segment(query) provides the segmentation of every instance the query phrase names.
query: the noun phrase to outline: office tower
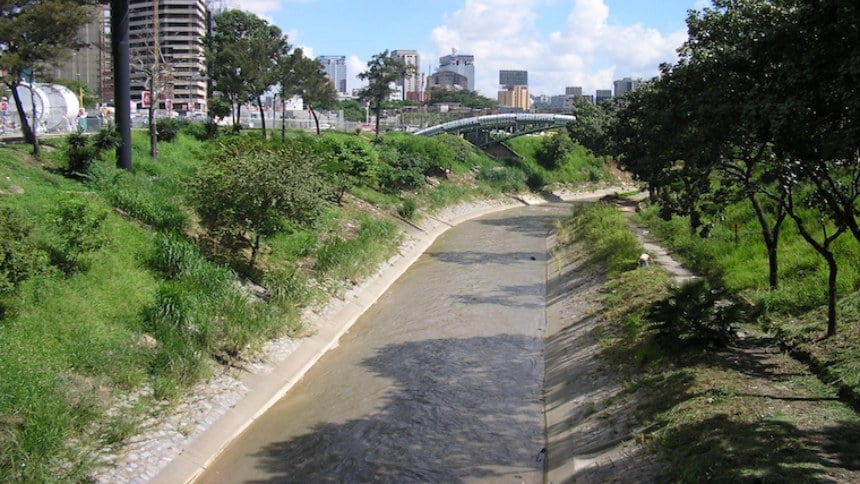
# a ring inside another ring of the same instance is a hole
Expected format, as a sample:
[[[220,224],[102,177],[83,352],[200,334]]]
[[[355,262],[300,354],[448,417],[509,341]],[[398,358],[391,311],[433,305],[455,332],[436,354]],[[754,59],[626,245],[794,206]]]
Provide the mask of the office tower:
[[[450,81],[453,80],[457,82],[450,84],[441,83],[436,86],[443,87],[449,85],[453,88],[456,86],[462,86],[461,88],[473,91],[475,90],[474,56],[470,55],[462,55],[452,51],[451,55],[440,57],[439,61],[440,65],[437,71],[437,74],[448,72],[457,74],[457,76],[442,75],[439,79]],[[465,84],[460,84],[465,80]]]
[[[583,92],[583,91],[582,87],[576,86],[574,87],[566,87],[565,90],[565,95],[568,96],[582,96]]]
[[[335,87],[337,92],[345,94],[347,91],[346,82],[347,84],[346,73],[346,56],[318,56],[316,60],[321,64],[326,75]]]
[[[129,0],[129,45],[131,61],[131,72],[130,87],[132,99],[142,105],[142,93],[149,90],[148,85],[154,63],[154,51],[159,51],[159,69],[157,80],[159,104],[156,108],[187,112],[207,112],[207,81],[203,74],[206,70],[203,40],[207,32],[209,17],[205,0]]]
[[[507,87],[519,86],[528,87],[528,72],[524,70],[499,70],[499,85]]]
[[[80,82],[91,93],[103,101],[111,101],[113,96],[110,38],[109,24],[110,20],[109,8],[105,6],[94,6],[92,11],[93,21],[80,27],[78,40],[80,46],[71,51],[69,55],[50,70],[50,76],[57,80],[63,79]]]
[[[619,80],[614,81],[614,85],[615,97],[620,97],[629,92],[635,91],[637,88],[640,81],[632,79],[630,77],[626,77]]]
[[[414,66],[414,70],[411,74],[396,81],[396,85],[401,88],[401,95],[403,100],[410,99],[417,99],[419,91],[421,91],[420,75],[418,71],[420,64],[420,59],[416,50],[395,50],[391,52],[391,57],[395,60],[409,66]]]
[[[518,109],[525,111],[529,109],[530,105],[530,99],[527,87],[519,85],[514,86],[509,86],[504,90],[498,91],[498,103],[503,107]]]
[[[599,104],[601,101],[612,99],[612,91],[608,89],[604,90],[596,90],[595,95],[595,103]]]

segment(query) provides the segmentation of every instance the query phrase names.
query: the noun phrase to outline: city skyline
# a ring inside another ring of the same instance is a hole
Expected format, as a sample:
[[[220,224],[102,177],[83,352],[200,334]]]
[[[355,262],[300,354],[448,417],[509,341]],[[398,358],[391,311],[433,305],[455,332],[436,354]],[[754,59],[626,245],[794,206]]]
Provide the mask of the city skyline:
[[[444,0],[411,4],[405,12],[401,1],[373,0],[371,9],[366,3],[345,0],[226,0],[227,5],[255,13],[281,28],[294,46],[303,48],[309,56],[342,55],[347,59],[347,87],[349,91],[362,85],[354,76],[366,68],[366,61],[374,54],[384,50],[415,49],[423,62],[419,69],[424,75],[436,72],[439,57],[456,53],[475,56],[475,88],[485,96],[494,97],[498,87],[498,71],[502,69],[520,69],[530,71],[530,93],[563,94],[565,86],[582,86],[585,92],[612,88],[615,80],[627,77],[649,79],[658,73],[658,64],[676,59],[675,51],[686,38],[685,20],[688,9],[708,6],[709,2],[702,0],[670,0],[657,4],[624,0]]]

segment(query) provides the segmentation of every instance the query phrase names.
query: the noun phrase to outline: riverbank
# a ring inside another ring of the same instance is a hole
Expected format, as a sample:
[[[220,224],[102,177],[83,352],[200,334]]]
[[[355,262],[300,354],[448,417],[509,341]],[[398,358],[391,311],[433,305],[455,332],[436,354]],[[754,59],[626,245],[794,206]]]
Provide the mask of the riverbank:
[[[100,482],[185,482],[193,478],[237,435],[289,390],[322,355],[336,346],[339,339],[357,319],[424,251],[440,235],[452,226],[482,215],[518,206],[541,203],[548,201],[534,196],[519,200],[473,202],[449,208],[437,215],[429,216],[415,226],[404,226],[406,237],[397,255],[382,265],[372,277],[346,291],[342,298],[333,300],[320,311],[305,313],[305,321],[312,335],[296,340],[286,338],[268,343],[261,358],[241,368],[230,369],[190,392],[190,397],[172,407],[159,418],[146,422],[146,432],[134,438],[119,454],[104,453],[100,461],[107,468],[95,477]],[[587,192],[563,192],[551,196],[553,200],[585,200],[598,198],[609,193],[627,191],[631,187],[619,187]]]

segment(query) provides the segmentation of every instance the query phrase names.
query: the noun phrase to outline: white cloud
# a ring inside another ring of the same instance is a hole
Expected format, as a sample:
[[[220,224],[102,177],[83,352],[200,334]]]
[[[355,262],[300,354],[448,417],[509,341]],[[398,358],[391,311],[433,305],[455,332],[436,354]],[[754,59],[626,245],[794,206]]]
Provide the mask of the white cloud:
[[[574,0],[563,30],[547,34],[539,32],[534,26],[542,7],[554,1],[548,0],[466,0],[463,8],[446,17],[443,24],[432,30],[431,38],[441,54],[448,54],[453,47],[462,53],[475,55],[476,86],[485,96],[494,97],[498,87],[498,70],[503,69],[524,69],[529,71],[530,91],[535,94],[541,93],[554,94],[562,93],[565,86],[580,85],[588,94],[597,89],[608,89],[612,87],[612,80],[627,76],[648,78],[656,74],[659,63],[676,59],[675,49],[686,39],[686,31],[680,31],[665,35],[657,30],[640,24],[620,25],[610,23],[609,7],[601,0]]]
[[[227,0],[226,5],[228,8],[232,8],[250,12],[265,18],[270,14],[279,11],[281,8],[282,0]]]
[[[353,55],[347,57],[346,61],[347,69],[347,89],[350,93],[352,89],[363,87],[366,85],[366,81],[362,81],[355,76],[361,72],[367,70],[367,66],[366,62],[357,56]]]

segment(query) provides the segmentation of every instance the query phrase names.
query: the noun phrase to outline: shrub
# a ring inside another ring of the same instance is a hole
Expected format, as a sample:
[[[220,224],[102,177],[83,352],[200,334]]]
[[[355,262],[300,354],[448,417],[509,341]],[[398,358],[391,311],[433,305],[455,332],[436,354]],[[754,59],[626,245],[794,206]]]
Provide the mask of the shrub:
[[[267,272],[264,278],[263,284],[266,288],[271,302],[277,305],[283,309],[291,309],[304,307],[313,302],[315,298],[315,293],[309,285],[309,279],[300,270],[293,266],[287,266],[287,267],[274,269]]]
[[[416,157],[407,155],[403,155],[394,162],[395,164],[384,167],[380,174],[380,185],[389,192],[395,192],[403,190],[415,190],[422,187],[425,182],[424,173],[428,167],[425,160],[420,157]]]
[[[102,129],[92,136],[92,146],[96,157],[105,151],[114,150],[120,146],[121,140],[118,132],[114,124],[107,124]]]
[[[319,215],[329,188],[319,169],[320,161],[318,153],[309,149],[303,144],[286,144],[274,146],[258,140],[236,138],[223,143],[201,166],[190,184],[190,199],[200,215],[202,224],[215,236],[225,240],[240,236],[247,237],[252,249],[251,262],[253,267],[260,247],[261,237],[273,234],[282,226],[285,219],[299,223],[310,223]]]
[[[157,119],[156,126],[157,133],[156,137],[159,142],[173,142],[186,123],[176,119],[171,118]]]
[[[399,215],[405,219],[410,220],[414,218],[417,208],[417,203],[412,199],[405,199],[398,211]]]
[[[553,135],[542,138],[541,144],[535,154],[536,161],[543,167],[549,170],[553,170],[557,168],[565,162],[567,157],[575,148],[575,144],[570,138],[565,129]]]
[[[88,202],[75,198],[68,198],[59,201],[57,206],[52,212],[52,221],[59,237],[59,244],[53,248],[53,257],[58,266],[67,273],[86,268],[83,259],[85,255],[101,248],[107,242],[102,229],[107,213],[103,210],[93,208]]]
[[[539,191],[543,189],[548,183],[546,175],[541,172],[536,171],[529,174],[527,178],[526,183],[529,189],[533,191]]]
[[[332,135],[326,135],[319,140],[318,145],[321,154],[325,160],[324,167],[326,173],[331,177],[337,193],[336,202],[340,203],[343,195],[349,186],[360,184],[370,184],[375,182],[380,167],[378,154],[367,141],[354,136]]]
[[[517,192],[524,191],[527,187],[527,175],[522,171],[513,167],[482,167],[478,175],[478,179],[485,181],[491,185],[505,192]]]
[[[87,173],[94,158],[94,153],[89,143],[88,136],[80,132],[74,132],[68,135],[67,140],[66,156],[67,162],[67,173],[76,176],[80,176]]]
[[[31,226],[19,212],[7,207],[0,207],[0,296],[6,295],[13,291],[20,283],[28,279],[47,266],[47,254],[36,247],[30,240]],[[4,310],[0,306],[0,316]]]
[[[655,333],[658,340],[673,346],[700,346],[716,348],[725,346],[737,337],[731,326],[741,322],[749,315],[749,309],[746,305],[729,301],[725,290],[712,288],[706,280],[700,279],[671,289],[668,297],[653,304],[646,313],[646,317],[651,323],[648,328]]]

